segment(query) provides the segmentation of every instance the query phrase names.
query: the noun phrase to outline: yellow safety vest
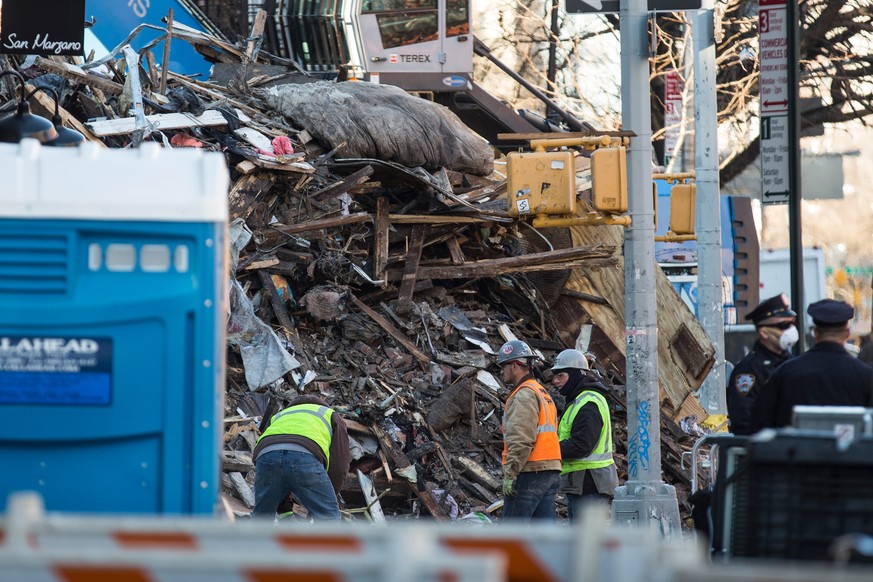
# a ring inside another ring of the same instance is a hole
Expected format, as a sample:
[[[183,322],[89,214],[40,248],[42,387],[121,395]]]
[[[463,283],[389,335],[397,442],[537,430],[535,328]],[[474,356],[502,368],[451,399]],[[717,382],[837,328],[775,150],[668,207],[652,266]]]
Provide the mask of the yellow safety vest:
[[[305,436],[315,442],[322,449],[329,467],[330,455],[329,451],[332,438],[331,419],[334,411],[328,407],[315,404],[301,404],[284,409],[272,417],[270,425],[258,440],[259,441],[267,436],[280,434]]]
[[[570,436],[574,420],[580,409],[591,401],[597,405],[602,421],[602,427],[600,437],[594,449],[590,455],[582,459],[564,459],[562,465],[562,474],[583,470],[601,468],[614,464],[611,422],[609,408],[605,397],[598,392],[586,390],[579,395],[565,412],[558,425],[558,436],[560,441],[567,440]]]

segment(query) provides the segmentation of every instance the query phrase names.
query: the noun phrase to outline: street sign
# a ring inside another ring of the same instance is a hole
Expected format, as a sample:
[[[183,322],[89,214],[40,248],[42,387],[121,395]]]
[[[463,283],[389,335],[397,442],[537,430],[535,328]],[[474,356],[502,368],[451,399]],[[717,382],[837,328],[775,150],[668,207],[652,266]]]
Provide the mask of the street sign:
[[[762,204],[778,204],[787,203],[790,197],[789,180],[789,105],[788,68],[789,64],[788,25],[786,10],[786,0],[759,0],[759,28],[760,64],[759,87],[760,121],[760,154],[762,197]]]
[[[620,0],[566,0],[566,10],[568,14],[597,13],[618,13],[620,10]],[[648,0],[648,11],[660,11],[671,12],[693,10],[699,10],[701,7],[701,0]]]
[[[664,149],[664,164],[669,166],[677,146],[682,130],[682,97],[684,86],[684,82],[678,69],[671,69],[665,75],[664,104],[664,126],[665,130]]]

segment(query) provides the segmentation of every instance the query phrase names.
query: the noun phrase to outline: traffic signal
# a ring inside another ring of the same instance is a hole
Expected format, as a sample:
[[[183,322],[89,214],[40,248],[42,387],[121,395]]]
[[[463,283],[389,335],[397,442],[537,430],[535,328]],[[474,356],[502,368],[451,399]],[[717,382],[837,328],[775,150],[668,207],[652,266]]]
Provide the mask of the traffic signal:
[[[553,215],[574,214],[576,210],[576,182],[574,153],[566,150],[560,151],[511,152],[507,156],[507,177],[508,211],[511,216],[534,215]]]
[[[626,159],[626,147],[607,147],[596,149],[591,156],[592,194],[594,207],[603,212],[618,214],[627,212],[628,206]]]
[[[680,183],[671,188],[670,199],[670,231],[677,235],[692,235],[695,231],[695,221],[696,187],[694,184]]]

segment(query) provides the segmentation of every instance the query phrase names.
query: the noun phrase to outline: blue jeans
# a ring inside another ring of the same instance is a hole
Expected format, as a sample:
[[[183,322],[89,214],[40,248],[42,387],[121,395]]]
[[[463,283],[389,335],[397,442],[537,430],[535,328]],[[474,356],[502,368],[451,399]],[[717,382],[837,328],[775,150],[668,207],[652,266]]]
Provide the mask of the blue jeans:
[[[340,520],[340,513],[335,493],[332,484],[322,463],[311,454],[306,452],[290,450],[277,450],[261,454],[256,460],[255,495],[255,505],[252,511],[252,517],[265,517],[273,519],[280,504],[285,497],[292,494],[301,502],[314,520]]]
[[[539,472],[521,472],[515,482],[516,496],[505,496],[502,516],[506,520],[520,520],[528,522],[534,519],[556,522],[555,499],[560,483],[560,471],[543,471]]]

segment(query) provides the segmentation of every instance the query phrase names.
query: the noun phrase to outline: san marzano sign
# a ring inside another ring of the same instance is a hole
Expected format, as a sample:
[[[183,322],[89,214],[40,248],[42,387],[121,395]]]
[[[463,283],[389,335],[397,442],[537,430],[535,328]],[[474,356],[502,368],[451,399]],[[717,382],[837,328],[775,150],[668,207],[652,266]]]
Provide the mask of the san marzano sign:
[[[61,55],[84,55],[84,45],[85,0],[65,0],[61,2],[54,0],[2,0],[2,11],[0,11],[0,53],[12,54]]]

